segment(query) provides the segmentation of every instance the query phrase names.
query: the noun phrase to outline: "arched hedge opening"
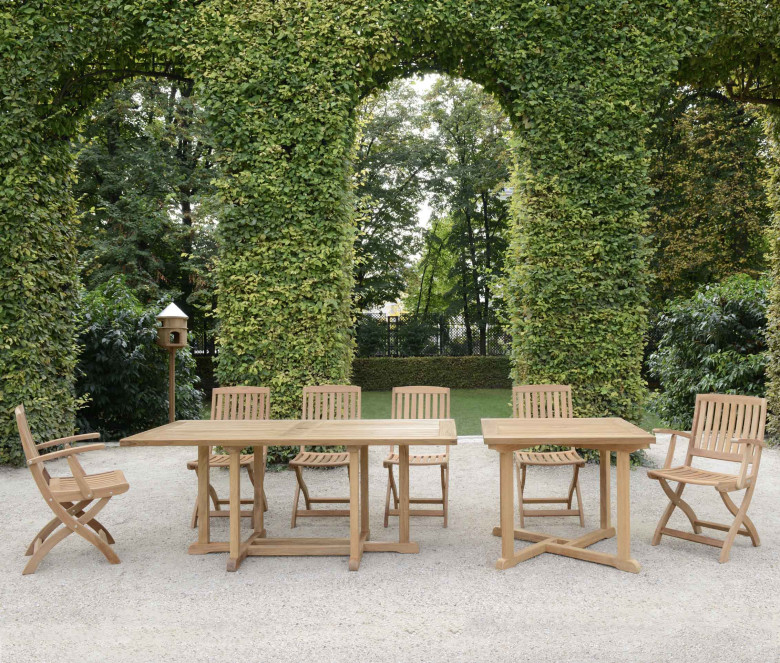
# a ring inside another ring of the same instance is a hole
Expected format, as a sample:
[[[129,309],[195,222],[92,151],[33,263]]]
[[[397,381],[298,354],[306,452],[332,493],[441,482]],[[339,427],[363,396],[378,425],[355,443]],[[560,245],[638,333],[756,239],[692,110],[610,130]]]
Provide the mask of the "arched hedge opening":
[[[67,144],[94,99],[116,82],[135,75],[161,75],[195,80],[219,154],[221,260],[218,275],[221,352],[217,371],[221,382],[271,386],[274,417],[297,417],[302,384],[348,381],[353,350],[350,301],[353,231],[350,165],[359,99],[396,78],[419,72],[439,72],[471,79],[496,96],[514,126],[515,194],[510,256],[514,378],[526,382],[567,382],[574,386],[579,415],[635,416],[642,392],[640,373],[646,308],[645,255],[641,234],[648,191],[646,138],[653,92],[666,83],[700,31],[702,16],[694,15],[690,1],[616,3],[612,0],[576,0],[561,5],[529,0],[326,2],[216,0],[170,6],[144,0],[109,2],[83,0],[44,10],[35,3],[14,3],[0,12],[5,38],[0,44],[0,88],[5,96],[0,121],[0,281],[0,326],[3,330],[0,444],[4,461],[20,461],[10,410],[24,401],[39,435],[53,437],[71,431],[76,405],[73,393],[76,280],[74,234],[77,222],[70,194],[73,160]]]

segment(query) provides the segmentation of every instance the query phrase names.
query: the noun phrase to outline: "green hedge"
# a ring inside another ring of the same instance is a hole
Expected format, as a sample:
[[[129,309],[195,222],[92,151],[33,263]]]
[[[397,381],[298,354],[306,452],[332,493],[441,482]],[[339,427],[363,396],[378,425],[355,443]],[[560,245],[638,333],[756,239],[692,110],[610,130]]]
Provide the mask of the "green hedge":
[[[353,360],[352,369],[352,383],[367,391],[385,391],[397,386],[419,385],[438,386],[454,388],[511,388],[512,383],[509,377],[510,367],[509,357],[493,357],[469,356],[467,357],[413,357],[391,358],[361,358]]]
[[[6,3],[0,11],[0,86],[4,97],[0,123],[0,325],[3,331],[0,445],[15,445],[10,409],[22,399],[49,418],[41,427],[66,432],[74,421],[76,223],[71,192],[72,158],[67,148],[94,99],[125,71],[185,74],[194,77],[217,150],[221,256],[217,274],[221,349],[216,373],[223,384],[268,384],[274,391],[273,416],[297,416],[302,385],[347,380],[354,350],[351,303],[354,229],[351,163],[357,129],[356,108],[366,95],[398,78],[422,71],[437,71],[470,78],[495,94],[513,124],[518,169],[512,246],[507,260],[514,371],[518,380],[567,382],[579,389],[585,414],[634,414],[641,392],[640,368],[645,317],[645,254],[641,242],[648,188],[646,136],[650,105],[708,19],[693,14],[702,3],[680,0],[623,2],[592,0],[552,3],[539,0],[322,2],[277,1],[160,3],[147,0],[72,0],[47,3]]]

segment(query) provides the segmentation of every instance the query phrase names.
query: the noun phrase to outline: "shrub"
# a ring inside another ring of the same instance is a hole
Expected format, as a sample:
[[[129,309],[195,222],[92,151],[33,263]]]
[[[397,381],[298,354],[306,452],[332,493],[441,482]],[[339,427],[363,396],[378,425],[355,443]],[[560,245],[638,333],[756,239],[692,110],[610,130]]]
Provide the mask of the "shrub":
[[[352,367],[352,383],[360,386],[367,391],[378,391],[389,390],[396,386],[417,385],[440,386],[454,388],[510,388],[512,383],[509,377],[510,365],[508,357],[464,356],[466,357],[407,357],[354,359]]]
[[[156,343],[156,315],[168,302],[163,300],[152,309],[145,310],[121,277],[114,277],[99,289],[87,293],[82,297],[81,308],[83,328],[80,338],[82,349],[78,364],[77,393],[86,399],[86,404],[77,416],[81,431],[98,430],[105,439],[115,439],[166,423],[168,419],[168,357]],[[201,394],[195,387],[196,380],[195,361],[188,347],[177,351],[176,372],[176,417],[184,419],[200,419]]]
[[[660,337],[657,350],[649,358],[650,373],[658,378],[662,390],[655,400],[654,409],[670,425],[687,429],[691,426],[696,393],[714,392],[760,396],[765,395],[765,373],[767,362],[766,330],[769,280],[765,278],[756,280],[745,275],[737,275],[718,284],[705,287],[690,298],[674,300],[667,305],[658,322]]]

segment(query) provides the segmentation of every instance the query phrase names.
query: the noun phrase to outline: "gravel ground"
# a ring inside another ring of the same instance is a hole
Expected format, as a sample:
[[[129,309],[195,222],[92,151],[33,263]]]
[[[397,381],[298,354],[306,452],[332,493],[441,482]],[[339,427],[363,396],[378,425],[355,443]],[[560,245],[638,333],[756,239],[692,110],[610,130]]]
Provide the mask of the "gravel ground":
[[[0,497],[6,512],[0,547],[0,662],[249,661],[633,661],[780,661],[780,540],[780,450],[765,451],[759,485],[750,512],[763,540],[756,549],[740,536],[728,564],[719,565],[717,549],[667,537],[655,548],[648,543],[667,500],[656,482],[647,479],[643,468],[632,473],[632,554],[643,566],[638,576],[548,553],[503,572],[494,569],[501,542],[489,533],[498,522],[498,455],[471,438],[452,450],[450,527],[444,530],[439,519],[419,518],[412,520],[412,538],[421,544],[420,555],[366,554],[358,573],[348,573],[346,557],[249,558],[235,574],[225,572],[225,555],[188,556],[185,549],[195,536],[188,526],[195,493],[195,476],[183,466],[194,455],[190,448],[112,448],[83,457],[88,472],[122,468],[132,489],[111,501],[99,518],[113,533],[122,565],[112,566],[84,541],[72,535],[52,551],[33,576],[22,576],[25,546],[50,515],[26,470],[0,469]],[[270,506],[266,524],[271,535],[287,536],[295,480],[290,472],[268,474],[266,485]],[[372,533],[376,539],[397,537],[397,523],[382,531],[385,476],[381,467],[382,447],[371,454]],[[711,488],[690,487],[687,497],[702,518],[724,522],[728,514]],[[569,472],[535,468],[529,471],[528,495],[566,489]],[[598,468],[589,464],[581,474],[587,527],[596,526],[598,517]],[[302,536],[347,536],[346,519],[304,519],[295,532]],[[346,494],[346,471],[313,472],[311,487],[323,494]],[[436,494],[439,472],[412,468],[412,492]],[[574,519],[552,518],[529,525],[571,536],[581,531]],[[661,437],[649,455],[653,463],[662,464],[669,440]],[[218,519],[211,528],[215,537],[227,537],[227,520]],[[227,493],[227,473],[221,470],[213,479],[220,493]],[[52,463],[52,474],[67,473],[66,464]],[[688,522],[677,513],[671,524],[684,529]],[[614,541],[603,541],[593,549],[614,550]]]

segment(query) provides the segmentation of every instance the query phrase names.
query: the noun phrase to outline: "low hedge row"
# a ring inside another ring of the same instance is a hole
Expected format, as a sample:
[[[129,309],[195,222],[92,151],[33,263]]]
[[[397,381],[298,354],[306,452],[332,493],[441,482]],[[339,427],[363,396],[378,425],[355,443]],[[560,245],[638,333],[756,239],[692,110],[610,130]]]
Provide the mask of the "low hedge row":
[[[512,384],[509,374],[510,364],[508,357],[462,356],[464,357],[401,357],[357,358],[352,361],[352,384],[360,386],[364,391],[387,391],[396,386],[419,385],[440,386],[460,389],[477,388],[511,388]]]

